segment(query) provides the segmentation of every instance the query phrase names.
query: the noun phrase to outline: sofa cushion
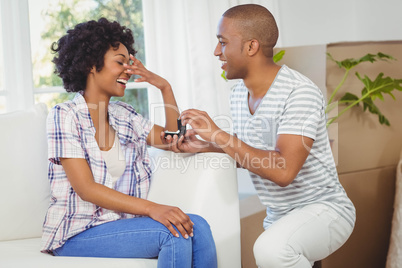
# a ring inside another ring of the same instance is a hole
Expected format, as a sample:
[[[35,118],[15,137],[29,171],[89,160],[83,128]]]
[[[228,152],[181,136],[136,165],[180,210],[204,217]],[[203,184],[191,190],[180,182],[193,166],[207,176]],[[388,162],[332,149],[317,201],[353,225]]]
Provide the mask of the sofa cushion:
[[[0,133],[0,146],[1,150],[0,157],[1,172],[0,179],[0,213],[1,217],[0,226],[0,240],[7,240],[34,237],[40,237],[42,232],[42,225],[49,202],[49,193],[50,191],[47,179],[47,150],[46,123],[47,109],[44,104],[38,104],[29,110],[16,112],[0,115],[0,123],[2,130]]]
[[[34,239],[29,239],[0,242],[0,267],[25,268],[27,267],[32,268],[45,268],[49,267],[62,268],[68,268],[72,267],[77,268],[112,268],[116,267],[123,268],[127,267],[134,268],[157,268],[157,259],[140,259],[118,258],[100,258],[78,257],[55,257],[48,254],[40,253],[40,238],[32,238]]]

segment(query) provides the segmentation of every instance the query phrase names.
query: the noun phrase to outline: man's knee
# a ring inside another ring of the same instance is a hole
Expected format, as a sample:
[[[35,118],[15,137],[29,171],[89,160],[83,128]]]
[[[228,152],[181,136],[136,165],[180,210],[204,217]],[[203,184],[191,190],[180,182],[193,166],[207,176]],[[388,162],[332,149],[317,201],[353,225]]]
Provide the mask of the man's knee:
[[[276,240],[270,237],[263,233],[256,241],[253,248],[255,260],[258,267],[264,268],[271,267],[284,267],[284,264],[288,262],[291,254],[292,256],[291,250],[287,244]]]

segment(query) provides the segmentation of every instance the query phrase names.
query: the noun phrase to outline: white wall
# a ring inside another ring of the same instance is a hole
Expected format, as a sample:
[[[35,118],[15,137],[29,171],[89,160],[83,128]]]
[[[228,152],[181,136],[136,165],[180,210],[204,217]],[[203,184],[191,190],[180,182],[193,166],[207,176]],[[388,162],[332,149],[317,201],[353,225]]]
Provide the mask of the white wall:
[[[372,41],[395,40],[402,40],[402,31],[399,26],[402,25],[402,16],[399,14],[402,9],[402,0],[289,0],[265,0],[268,8],[271,3],[276,1],[276,10],[271,11],[277,19],[280,31],[280,38],[278,46],[283,47],[323,44],[348,41]]]

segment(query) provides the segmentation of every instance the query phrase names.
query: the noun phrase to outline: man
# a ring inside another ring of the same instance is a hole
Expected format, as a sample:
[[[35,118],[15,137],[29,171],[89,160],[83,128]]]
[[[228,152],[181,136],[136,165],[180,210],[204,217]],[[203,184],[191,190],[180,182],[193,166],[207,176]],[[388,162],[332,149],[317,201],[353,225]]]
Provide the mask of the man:
[[[349,237],[353,229],[355,221],[355,209],[339,182],[326,130],[325,101],[321,92],[316,85],[303,75],[285,66],[278,66],[273,61],[273,49],[278,39],[278,30],[274,17],[265,7],[249,4],[233,7],[225,12],[219,22],[217,36],[219,41],[214,53],[222,62],[222,67],[228,79],[243,79],[232,89],[231,100],[231,108],[235,135],[231,135],[218,128],[207,113],[193,109],[185,111],[181,114],[182,123],[191,125],[192,129],[186,135],[187,139],[179,138],[177,146],[172,146],[175,152],[202,152],[207,151],[224,152],[236,160],[239,165],[249,170],[253,182],[262,204],[267,207],[267,216],[264,221],[264,231],[256,241],[254,247],[255,259],[259,267],[311,267],[314,262],[324,258],[339,248]],[[199,135],[204,141],[195,138],[195,134]]]

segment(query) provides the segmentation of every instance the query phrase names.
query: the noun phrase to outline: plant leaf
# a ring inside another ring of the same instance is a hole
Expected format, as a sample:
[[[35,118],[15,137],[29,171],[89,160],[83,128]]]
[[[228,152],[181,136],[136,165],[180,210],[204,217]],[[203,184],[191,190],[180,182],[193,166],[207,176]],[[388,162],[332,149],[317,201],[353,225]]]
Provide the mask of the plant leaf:
[[[349,70],[351,69],[360,63],[360,62],[354,59],[346,59],[340,62],[343,68],[347,69],[345,70]]]
[[[354,106],[362,102],[364,111],[368,110],[369,112],[377,115],[379,120],[380,124],[390,125],[390,123],[386,117],[381,113],[378,107],[374,104],[374,100],[377,98],[384,100],[384,94],[389,94],[395,101],[395,97],[392,93],[393,90],[402,91],[402,79],[394,79],[390,77],[384,77],[384,73],[379,73],[373,81],[365,74],[363,78],[357,71],[355,74],[360,81],[364,84],[364,88],[361,91],[361,97],[360,97],[348,92],[340,99],[340,103],[347,104],[348,106],[340,112],[336,118],[328,122],[327,126],[332,123],[335,119]],[[330,53],[326,53],[329,59],[337,64],[339,68],[344,68],[346,71],[343,79],[339,85],[342,85],[350,69],[363,62],[369,62],[373,63],[377,60],[387,61],[396,59],[389,55],[379,52],[375,55],[371,54],[367,54],[358,59],[347,59],[340,61],[335,60]],[[332,100],[335,94],[333,94],[330,100]]]
[[[395,58],[390,55],[382,53],[383,52],[379,52],[378,51],[377,56],[379,59],[384,61],[389,60],[396,60]]]
[[[380,123],[380,124],[384,124],[388,126],[390,126],[390,123],[388,119],[382,114],[377,106],[373,103],[372,99],[368,98],[364,100],[363,99],[363,104],[364,108],[363,109],[365,112],[366,108],[370,113],[378,115],[378,119]]]
[[[373,94],[371,98],[373,101],[377,98],[378,98],[383,101],[384,101],[384,98],[381,92],[377,92]]]
[[[369,53],[357,60],[358,63],[365,62],[370,61],[368,62],[374,63],[372,62],[376,61],[376,56],[378,55],[374,55]]]
[[[329,58],[329,59],[336,63],[340,68],[345,68],[343,69],[349,70],[353,68],[359,64],[363,62],[370,62],[372,63],[379,59],[384,61],[391,60],[396,60],[391,56],[380,52],[376,54],[371,54],[369,53],[358,59],[350,58],[340,61],[335,60],[330,53],[326,53]]]
[[[221,76],[225,81],[229,81],[228,80],[226,77],[224,69],[222,73],[221,72]]]
[[[355,73],[358,78],[364,85],[366,89],[369,88],[371,80],[370,79],[370,78],[365,75],[364,78],[361,78],[360,74],[357,72]]]
[[[285,50],[282,50],[280,51],[273,56],[273,60],[275,63],[280,61],[283,57],[285,54]]]
[[[365,75],[364,79],[357,73],[356,72],[356,76],[362,81],[365,86],[362,91],[362,96],[363,96],[369,93],[370,97],[376,96],[380,98],[381,98],[379,94],[387,94],[394,98],[394,97],[391,92],[394,90],[397,90],[402,91],[402,79],[395,79],[388,77],[382,77],[385,75],[382,73],[378,74],[378,75],[374,81],[373,81],[368,77]]]
[[[339,68],[342,68],[343,67],[341,62],[335,60],[330,53],[326,53],[329,59],[337,64]]]
[[[358,99],[359,101],[359,97],[351,93],[347,92],[340,100],[341,102],[345,102],[346,104],[357,101]],[[358,103],[357,104],[358,106]]]
[[[388,94],[394,99],[396,98],[392,93],[393,90],[397,90],[402,91],[402,79],[395,79],[388,77],[384,77],[384,73],[379,73],[373,81],[366,75],[362,78],[359,73],[356,72],[356,76],[362,81],[365,86],[361,92],[362,96],[360,99],[363,104],[363,111],[368,110],[370,113],[378,115],[378,117],[380,124],[384,124],[390,126],[389,120],[380,112],[379,108],[375,105],[373,101],[377,98],[384,100],[383,94]],[[353,99],[356,97],[350,98]]]

